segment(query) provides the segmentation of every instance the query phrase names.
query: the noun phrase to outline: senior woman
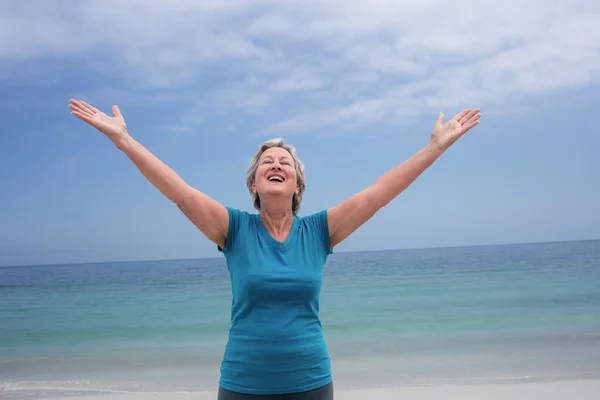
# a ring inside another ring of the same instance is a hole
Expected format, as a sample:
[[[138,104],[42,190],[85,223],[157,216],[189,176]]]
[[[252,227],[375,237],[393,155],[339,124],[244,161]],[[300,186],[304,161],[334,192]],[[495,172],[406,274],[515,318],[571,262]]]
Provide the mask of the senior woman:
[[[333,386],[329,355],[318,314],[323,265],[334,247],[341,242],[405,189],[429,166],[462,135],[480,122],[479,109],[466,109],[444,124],[444,114],[439,114],[427,145],[406,161],[382,175],[372,185],[338,205],[307,216],[298,216],[305,185],[304,168],[293,147],[278,139],[268,141],[261,145],[250,162],[247,174],[247,184],[258,214],[253,214],[222,205],[205,194],[191,187],[171,169],[131,137],[118,107],[113,105],[113,117],[82,101],[71,100],[69,104],[72,114],[104,133],[117,147],[126,154],[149,181],[178,207],[225,256],[230,274],[233,296],[229,337],[222,363],[218,400],[294,399],[333,400]]]

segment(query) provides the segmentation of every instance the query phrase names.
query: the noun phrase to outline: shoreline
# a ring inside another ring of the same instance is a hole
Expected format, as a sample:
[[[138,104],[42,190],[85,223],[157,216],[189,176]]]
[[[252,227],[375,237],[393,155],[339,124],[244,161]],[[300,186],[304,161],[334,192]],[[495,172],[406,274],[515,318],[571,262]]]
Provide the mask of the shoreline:
[[[343,400],[361,400],[371,398],[390,400],[395,399],[416,398],[424,400],[474,400],[484,399],[529,400],[533,399],[556,400],[575,398],[579,400],[594,400],[600,392],[600,379],[580,379],[572,380],[545,382],[501,383],[469,384],[449,384],[387,387],[364,389],[335,389],[335,398]],[[167,400],[216,400],[217,391],[193,392],[88,392],[74,389],[68,394],[53,395],[47,392],[43,395],[34,395],[39,389],[32,392],[26,389],[20,390],[0,390],[0,397],[9,399],[14,398],[68,400],[89,400],[93,399],[116,400],[140,400],[144,399]]]

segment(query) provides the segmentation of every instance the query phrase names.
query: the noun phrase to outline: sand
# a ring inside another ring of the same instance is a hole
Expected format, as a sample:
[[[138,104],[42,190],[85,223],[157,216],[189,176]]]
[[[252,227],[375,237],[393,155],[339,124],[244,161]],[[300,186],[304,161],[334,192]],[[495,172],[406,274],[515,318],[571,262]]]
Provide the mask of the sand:
[[[335,400],[389,400],[393,399],[448,400],[500,400],[531,400],[535,399],[546,400],[565,400],[569,399],[586,400],[596,400],[600,398],[600,380],[580,380],[576,381],[568,381],[540,383],[462,385],[423,386],[358,390],[335,390]],[[141,400],[145,399],[158,400],[216,400],[216,393],[150,393],[116,394],[74,397],[69,397],[58,400]]]

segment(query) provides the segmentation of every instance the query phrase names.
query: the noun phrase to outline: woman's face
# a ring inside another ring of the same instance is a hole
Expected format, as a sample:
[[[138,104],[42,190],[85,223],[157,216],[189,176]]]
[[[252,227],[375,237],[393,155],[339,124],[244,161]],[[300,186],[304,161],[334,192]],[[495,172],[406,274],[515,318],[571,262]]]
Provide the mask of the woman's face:
[[[258,167],[255,178],[254,187],[255,192],[260,196],[270,195],[283,196],[291,198],[297,193],[299,189],[297,185],[296,172],[294,162],[289,152],[283,148],[277,147],[273,147],[266,150],[260,157]]]

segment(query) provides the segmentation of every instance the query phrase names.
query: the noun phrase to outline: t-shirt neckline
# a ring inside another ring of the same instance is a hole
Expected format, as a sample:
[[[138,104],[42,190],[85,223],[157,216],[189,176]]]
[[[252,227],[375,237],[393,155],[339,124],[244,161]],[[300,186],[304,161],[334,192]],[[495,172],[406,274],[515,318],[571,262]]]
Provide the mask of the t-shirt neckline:
[[[277,240],[270,234],[259,215],[257,213],[256,217],[259,225],[259,229],[262,234],[270,244],[274,246],[279,248],[283,248],[287,246],[292,241],[296,231],[298,218],[295,214],[293,217],[293,222],[289,232],[285,240],[281,242]]]

